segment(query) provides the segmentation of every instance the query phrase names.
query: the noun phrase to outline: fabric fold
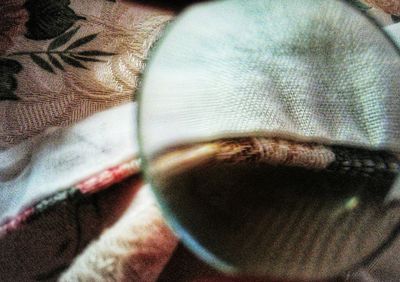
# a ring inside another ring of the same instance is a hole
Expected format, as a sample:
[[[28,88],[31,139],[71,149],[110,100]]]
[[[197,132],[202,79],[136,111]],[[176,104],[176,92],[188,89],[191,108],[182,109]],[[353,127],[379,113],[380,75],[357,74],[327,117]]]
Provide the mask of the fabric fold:
[[[177,244],[178,240],[166,224],[161,213],[149,186],[144,186],[138,193],[128,209],[120,220],[113,226],[105,230],[101,236],[90,244],[82,254],[78,256],[69,268],[61,275],[60,280],[64,282],[81,280],[88,281],[138,281],[149,282],[156,281],[159,275],[171,256]]]
[[[5,218],[14,216],[24,208],[45,197],[74,185],[91,175],[130,159],[138,157],[138,149],[135,136],[136,135],[135,124],[133,120],[136,110],[136,105],[132,102],[97,114],[73,126],[65,128],[51,129],[45,133],[0,153],[1,164],[2,168],[0,172],[0,221],[4,221]]]
[[[259,1],[250,7],[242,1],[223,1],[210,4],[199,4],[189,9],[172,24],[156,49],[149,65],[144,79],[140,120],[144,152],[150,156],[174,146],[225,138],[252,136],[274,137],[302,142],[313,142],[322,144],[356,146],[373,149],[400,151],[399,81],[396,76],[400,71],[400,58],[398,49],[378,26],[374,24],[365,16],[341,1],[276,2],[272,1]],[[207,22],[199,24],[204,17],[210,18]]]

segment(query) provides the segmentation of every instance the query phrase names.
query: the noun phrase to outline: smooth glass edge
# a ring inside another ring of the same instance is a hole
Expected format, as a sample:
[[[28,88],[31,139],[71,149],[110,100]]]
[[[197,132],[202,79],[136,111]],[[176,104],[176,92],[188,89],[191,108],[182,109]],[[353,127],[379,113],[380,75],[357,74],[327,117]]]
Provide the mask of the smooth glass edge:
[[[141,162],[144,179],[149,185],[161,209],[162,214],[165,216],[166,222],[178,236],[184,245],[195,255],[213,267],[227,274],[233,275],[238,274],[249,274],[249,271],[244,271],[237,267],[225,262],[204,247],[191,235],[187,232],[178,219],[171,210],[167,202],[162,195],[161,190],[153,185],[152,178],[148,172],[149,162],[145,156],[143,143],[143,139],[141,127],[142,98],[143,92],[143,83],[135,91],[138,108],[135,121],[137,128],[137,138],[139,150],[139,157]],[[348,268],[343,270],[338,275],[353,271],[359,268],[367,265],[376,259],[386,250],[390,247],[400,234],[400,222],[398,222],[386,240],[380,245],[369,255],[356,262]],[[181,14],[187,10],[194,6],[207,5],[206,2],[191,5],[185,8],[181,13],[176,15],[175,19],[171,20],[164,29],[163,33],[157,41],[152,46],[148,53],[148,62],[139,79],[143,82],[151,63],[151,57],[156,53],[162,42],[168,35],[177,23]],[[360,10],[346,0],[336,0],[367,19],[375,29],[379,30],[388,43],[391,44],[395,52],[400,56],[400,47],[393,38],[377,20],[372,16]],[[338,276],[334,276],[327,279],[337,277]],[[256,273],[255,275],[261,276]]]

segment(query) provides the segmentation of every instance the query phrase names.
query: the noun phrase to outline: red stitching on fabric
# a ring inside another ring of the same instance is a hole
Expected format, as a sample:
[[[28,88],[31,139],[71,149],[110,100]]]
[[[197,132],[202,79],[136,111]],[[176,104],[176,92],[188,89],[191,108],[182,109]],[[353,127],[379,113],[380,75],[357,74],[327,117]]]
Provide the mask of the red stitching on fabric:
[[[84,194],[97,192],[108,187],[113,184],[122,180],[134,174],[139,172],[140,168],[138,159],[134,159],[105,170],[92,176],[74,186]]]

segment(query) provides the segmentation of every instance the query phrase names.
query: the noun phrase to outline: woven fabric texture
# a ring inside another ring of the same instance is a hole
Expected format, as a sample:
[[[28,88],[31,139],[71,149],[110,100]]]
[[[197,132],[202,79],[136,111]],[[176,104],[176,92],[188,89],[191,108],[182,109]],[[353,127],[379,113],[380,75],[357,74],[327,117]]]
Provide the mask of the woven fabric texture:
[[[130,207],[114,226],[104,231],[102,235],[96,240],[92,242],[82,254],[76,258],[72,265],[61,275],[60,280],[64,282],[75,281],[138,281],[149,282],[156,281],[163,268],[168,261],[174,250],[177,244],[178,240],[168,227],[165,222],[153,195],[148,186],[142,188],[135,197],[130,206]]]
[[[309,280],[327,278],[343,274],[347,270],[359,269],[361,263],[370,258],[379,258],[381,245],[391,245],[392,235],[396,231],[399,220],[398,188],[392,188],[393,180],[400,172],[400,159],[395,153],[347,147],[300,143],[282,140],[255,137],[249,138],[226,139],[186,146],[168,151],[149,163],[154,185],[163,196],[168,211],[193,240],[229,265],[237,263],[248,271],[280,278]],[[390,188],[392,194],[385,194]],[[197,247],[192,247],[201,255]],[[224,242],[223,248],[219,242]]]
[[[235,0],[195,6],[179,17],[160,42],[149,65],[144,82],[141,116],[141,130],[145,151],[150,155],[177,145],[221,138],[254,135],[278,137],[329,144],[343,144],[378,149],[400,150],[400,110],[399,95],[400,83],[397,77],[400,70],[400,58],[397,48],[385,36],[382,30],[359,12],[340,1],[256,1],[250,5],[243,1]],[[207,16],[207,22],[202,21]]]
[[[24,208],[46,197],[68,188],[94,174],[133,158],[138,158],[138,148],[135,136],[135,124],[132,118],[136,111],[136,105],[131,102],[96,114],[72,126],[64,128],[51,128],[42,133],[0,153],[0,224],[5,218],[15,216]]]
[[[132,100],[151,45],[157,38],[165,24],[171,19],[171,13],[138,5],[130,5],[120,2],[101,0],[78,0],[66,1],[50,0],[10,1],[1,1],[0,10],[2,16],[0,22],[0,71],[2,75],[0,81],[0,148],[7,148],[39,133],[50,127],[70,125],[95,113]]]
[[[364,0],[365,2],[383,10],[384,11],[389,14],[396,15],[400,15],[400,2],[396,0]]]
[[[130,206],[141,186],[141,181],[136,177],[132,177],[124,181],[115,184],[108,189],[97,194],[85,195],[75,188],[71,188],[53,195],[34,205],[31,209],[27,210],[30,215],[13,225],[7,224],[7,228],[0,227],[0,247],[2,255],[0,257],[0,280],[5,282],[18,281],[56,281],[58,276],[68,267],[76,256],[83,251],[88,244],[106,229],[114,225]]]
[[[137,171],[137,161],[125,163],[136,156],[136,143],[132,144],[134,125],[132,105],[127,103],[133,98],[152,43],[159,37],[164,26],[172,18],[171,13],[138,5],[105,0],[3,0],[0,5],[0,146],[0,155],[0,225],[6,217],[11,217],[7,224],[0,226],[0,281],[56,280],[61,275],[61,281],[155,281],[172,253],[178,240],[167,227],[148,188],[138,189],[136,180],[126,179],[119,185],[110,185]],[[218,115],[234,117],[227,123],[247,136],[274,124],[293,126],[281,136],[291,135],[297,130],[316,129],[310,139],[341,143],[347,140],[373,148],[389,147],[397,150],[398,134],[398,96],[389,95],[399,85],[392,82],[398,70],[398,61],[381,57],[383,52],[395,53],[393,48],[382,46],[374,41],[377,30],[363,29],[370,24],[358,14],[350,14],[360,21],[359,27],[345,16],[335,18],[335,7],[325,7],[327,25],[318,30],[312,20],[301,26],[294,20],[295,16],[313,14],[313,8],[303,4],[308,1],[285,1],[281,3],[297,2],[296,9],[277,10],[267,22],[273,29],[282,18],[289,18],[275,29],[284,37],[254,27],[266,22],[259,10],[245,7],[239,11],[234,0],[226,7],[226,1],[194,9],[176,25],[189,24],[175,35],[181,49],[169,50],[174,55],[162,62],[160,80],[151,86],[169,91],[151,105],[162,122],[151,134],[160,139],[160,147],[155,146],[154,152],[176,143],[231,136],[232,131],[217,135],[211,131],[204,135],[195,134],[181,140],[183,130],[197,128],[199,119],[218,124]],[[265,138],[250,138],[242,140],[221,140],[217,142],[217,162],[234,164],[262,162],[321,169],[347,169],[346,153],[324,145],[304,146],[296,142]],[[398,242],[370,265],[368,270],[348,275],[349,281],[368,281],[374,277],[381,281],[398,281]],[[327,42],[335,48],[343,43],[352,52],[345,54],[332,52],[335,57],[322,56],[319,63],[302,56],[311,48],[291,49],[284,39],[295,39],[309,47],[315,47],[311,39],[328,33]],[[353,87],[368,92],[346,100],[341,95],[316,99],[329,85],[332,73],[349,84],[362,81]],[[266,38],[283,50],[277,62],[257,54],[257,43],[251,38]],[[344,119],[345,109],[359,118],[348,128],[336,128],[319,122],[326,117]],[[396,16],[396,1],[371,1],[374,5],[371,15],[381,7]],[[229,36],[243,34],[243,41],[227,53],[221,53],[214,43],[232,47]],[[244,133],[249,112],[254,118],[268,117],[250,131]],[[170,123],[176,113],[186,116],[188,110],[193,115],[180,127]],[[189,153],[189,160],[197,160],[216,152],[207,149]],[[234,15],[240,19],[232,30],[220,23]],[[178,100],[184,111],[166,113],[164,106],[169,106]],[[361,156],[352,163],[351,171],[369,169],[368,165],[359,167]],[[379,12],[379,22],[390,23],[396,18]],[[186,58],[191,58],[199,45],[203,47],[191,65],[186,65]],[[179,77],[185,77],[190,73],[193,77],[189,87],[180,83]],[[277,120],[268,114],[275,106],[283,120]],[[196,21],[203,26],[201,31],[208,36],[196,37]],[[213,99],[195,100],[209,90],[213,93]],[[273,93],[272,99],[263,100],[255,93]],[[357,219],[364,219],[375,213],[375,206]],[[331,61],[339,62],[338,58],[350,59],[343,64],[328,66]],[[332,23],[341,23],[342,30],[331,31]],[[293,79],[292,69],[300,70],[300,80]],[[290,247],[291,241],[280,238],[280,245]],[[303,96],[292,95],[295,89],[304,89]],[[257,68],[258,61],[270,64],[268,68]],[[161,138],[172,135],[175,139],[170,144]],[[364,102],[353,112],[353,101]],[[394,34],[399,31],[398,25],[387,28]],[[355,124],[359,136],[349,135]],[[365,76],[376,78],[371,82],[358,79]],[[241,108],[242,111],[227,110],[224,106]],[[319,227],[311,222],[305,222],[310,229]],[[340,133],[341,139],[335,140],[332,132]],[[385,97],[381,104],[376,102],[380,94]],[[309,35],[307,42],[302,41],[300,35]],[[326,66],[329,70],[326,76],[320,73]],[[240,92],[250,98],[246,101],[240,98]],[[288,50],[299,52],[294,57],[288,54]],[[282,62],[287,64],[285,69],[276,68]],[[155,67],[161,61],[156,53]],[[283,71],[290,73],[288,77],[278,74]],[[317,129],[323,130],[324,136],[317,135]],[[292,139],[307,137],[299,133]],[[394,218],[399,215],[387,213],[387,217]],[[338,251],[335,246],[330,246],[333,254]],[[264,80],[265,73],[275,75]],[[79,123],[99,111],[103,112]],[[203,129],[209,130],[209,123],[205,123]],[[330,263],[329,259],[320,262],[325,265]],[[166,281],[178,281],[168,276]],[[253,15],[249,23],[246,15]],[[307,110],[300,116],[298,110]],[[331,228],[338,226],[329,221]],[[254,1],[256,6],[264,1]],[[291,237],[299,237],[299,231]],[[215,78],[209,82],[210,74]]]

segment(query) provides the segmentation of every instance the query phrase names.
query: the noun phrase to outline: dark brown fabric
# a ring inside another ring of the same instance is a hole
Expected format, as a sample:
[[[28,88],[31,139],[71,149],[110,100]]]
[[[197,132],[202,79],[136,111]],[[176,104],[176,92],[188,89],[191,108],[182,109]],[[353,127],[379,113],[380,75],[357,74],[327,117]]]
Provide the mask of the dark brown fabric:
[[[49,199],[45,208],[45,200],[37,207],[38,213],[22,226],[12,232],[2,235],[0,239],[0,281],[54,281],[63,270],[68,267],[76,255],[80,253],[86,245],[120,217],[129,204],[139,187],[140,180],[136,177],[132,177],[97,194],[86,196],[76,193],[67,193],[65,198],[60,194]]]

